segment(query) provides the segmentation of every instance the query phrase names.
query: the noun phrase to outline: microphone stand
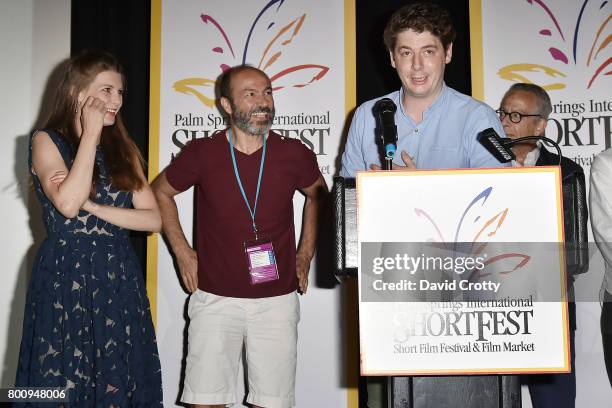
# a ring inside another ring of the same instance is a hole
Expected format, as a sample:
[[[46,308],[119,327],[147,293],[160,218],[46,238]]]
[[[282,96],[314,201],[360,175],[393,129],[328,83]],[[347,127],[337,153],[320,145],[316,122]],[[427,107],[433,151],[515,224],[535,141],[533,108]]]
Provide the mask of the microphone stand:
[[[393,157],[391,157],[385,156],[384,159],[383,166],[383,170],[388,171],[392,170],[392,165]]]
[[[556,148],[558,154],[559,160],[558,165],[561,166],[562,156],[563,158],[560,147],[556,142],[549,138],[542,136],[525,136],[527,137],[516,138],[518,139],[503,138],[502,143],[504,147],[510,147],[514,145],[525,141],[532,140],[539,140],[543,141],[552,146]]]

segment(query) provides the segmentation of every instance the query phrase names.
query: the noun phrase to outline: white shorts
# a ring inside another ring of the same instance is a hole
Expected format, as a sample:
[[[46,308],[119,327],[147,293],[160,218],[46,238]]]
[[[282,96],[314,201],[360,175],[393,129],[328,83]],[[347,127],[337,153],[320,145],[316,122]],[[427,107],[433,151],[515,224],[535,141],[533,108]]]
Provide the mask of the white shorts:
[[[297,349],[297,326],[300,316],[299,300],[296,292],[280,296],[257,299],[222,297],[198,290],[189,299],[188,312],[190,319],[188,334],[188,351],[183,394],[180,400],[185,403],[211,405],[237,403],[236,385],[243,344],[245,347],[248,378],[248,403],[268,408],[287,408],[295,406],[295,384]]]

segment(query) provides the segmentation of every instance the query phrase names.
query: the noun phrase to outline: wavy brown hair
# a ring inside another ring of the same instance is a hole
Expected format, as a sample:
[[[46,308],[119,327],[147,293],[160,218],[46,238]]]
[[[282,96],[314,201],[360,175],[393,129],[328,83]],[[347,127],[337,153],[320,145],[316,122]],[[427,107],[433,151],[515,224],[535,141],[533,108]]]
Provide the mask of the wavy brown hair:
[[[53,109],[45,128],[57,130],[61,136],[71,148],[72,160],[76,154],[80,141],[80,135],[76,133],[75,125],[78,109],[78,95],[90,85],[99,73],[106,71],[113,71],[120,74],[125,89],[125,78],[123,69],[117,58],[111,54],[101,51],[87,50],[75,56],[68,61],[64,75],[56,93]],[[143,188],[143,181],[138,172],[138,166],[144,169],[144,160],[138,148],[130,137],[123,123],[120,112],[117,112],[114,125],[103,126],[100,144],[112,185],[120,190],[127,191],[135,191]],[[94,170],[94,174],[92,182],[92,197],[95,192],[95,181],[99,179],[100,171],[96,163]]]
[[[395,47],[398,35],[402,32],[411,29],[418,33],[427,31],[439,39],[443,46],[445,51],[448,50],[448,46],[454,41],[456,34],[449,12],[444,8],[438,4],[426,2],[421,2],[404,6],[393,13],[385,28],[383,36],[385,45],[389,51],[393,52]]]

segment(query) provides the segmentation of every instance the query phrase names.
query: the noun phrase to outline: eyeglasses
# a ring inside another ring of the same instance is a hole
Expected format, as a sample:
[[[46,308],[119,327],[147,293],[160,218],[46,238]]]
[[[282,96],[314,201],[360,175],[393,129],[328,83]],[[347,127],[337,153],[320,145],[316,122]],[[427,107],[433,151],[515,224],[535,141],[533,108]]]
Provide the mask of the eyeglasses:
[[[517,112],[507,112],[501,109],[496,110],[497,115],[498,114],[500,121],[504,121],[503,120],[507,115],[512,123],[519,123],[525,117],[542,117],[542,115],[538,114],[524,114]]]

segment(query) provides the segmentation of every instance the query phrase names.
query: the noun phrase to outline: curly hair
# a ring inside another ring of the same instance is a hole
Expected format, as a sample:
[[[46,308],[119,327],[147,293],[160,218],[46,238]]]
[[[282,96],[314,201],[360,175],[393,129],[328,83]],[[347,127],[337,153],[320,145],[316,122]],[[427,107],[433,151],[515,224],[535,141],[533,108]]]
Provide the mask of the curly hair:
[[[456,34],[449,12],[445,8],[433,3],[414,3],[403,7],[394,12],[387,24],[384,31],[383,37],[385,45],[390,52],[394,50],[398,36],[401,32],[412,29],[418,33],[428,31],[440,40],[445,50],[447,50],[449,45],[454,41]]]

